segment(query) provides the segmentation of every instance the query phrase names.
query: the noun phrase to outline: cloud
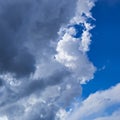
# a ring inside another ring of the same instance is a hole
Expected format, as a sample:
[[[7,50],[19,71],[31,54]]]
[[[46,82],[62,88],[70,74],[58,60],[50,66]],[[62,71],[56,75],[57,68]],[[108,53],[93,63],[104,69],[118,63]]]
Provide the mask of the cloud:
[[[118,120],[120,111],[119,109],[120,105],[120,97],[119,92],[120,88],[120,84],[117,84],[117,85],[113,87],[103,91],[97,91],[97,92],[90,95],[89,97],[82,101],[82,103],[76,107],[70,115],[65,119],[72,120],[80,120],[78,119],[85,120],[109,120],[107,119],[114,120],[112,119]]]
[[[88,80],[93,78],[93,74],[90,74],[95,72],[95,67],[93,65],[88,59],[85,52],[89,49],[88,48],[90,40],[90,33],[87,31],[89,31],[89,27],[86,27],[85,25],[85,29],[87,30],[83,30],[82,37],[80,38],[76,38],[72,35],[70,34],[77,34],[75,33],[75,29],[74,27],[66,28],[66,30],[64,29],[65,34],[61,37],[61,39],[58,43],[57,47],[56,51],[57,49],[57,54],[55,56],[56,60],[64,65],[68,68],[73,72],[75,77],[80,80],[81,83],[85,83]],[[87,41],[89,42],[85,42],[85,44],[84,45],[84,41]],[[86,22],[85,24],[87,24]]]
[[[96,69],[92,63],[89,59],[87,55],[91,41],[91,36],[90,31],[93,27],[87,19],[93,19],[90,11],[94,5],[94,1],[87,0],[86,2],[82,0],[61,0],[59,3],[59,0],[23,0],[18,1],[14,0],[11,1],[7,0],[8,1],[1,0],[0,3],[0,69],[0,119],[11,120],[39,120],[59,120],[58,114],[61,110],[67,113],[66,108],[68,107],[74,102],[76,97],[81,95],[82,89],[80,84],[85,83],[94,77],[94,73]],[[78,26],[80,28],[80,32],[76,31]]]
[[[0,120],[8,120],[6,116],[2,116],[1,118],[0,116]]]
[[[110,115],[102,117],[95,119],[96,120],[114,120],[112,119],[119,120],[120,118],[120,110],[119,109],[117,110],[116,111],[111,114],[113,115]]]
[[[87,18],[91,18],[92,20],[92,16],[90,11],[93,6],[94,6],[94,2],[87,0],[89,1],[84,2],[81,0],[79,0],[77,4],[77,8],[75,17],[73,17],[68,25],[68,26],[61,28],[59,32],[60,37],[60,41],[58,42],[57,47],[56,49],[57,53],[55,56],[56,60],[64,65],[74,72],[75,77],[80,80],[81,83],[85,83],[88,80],[93,78],[93,74],[90,73],[94,73],[96,69],[95,68],[92,63],[91,63],[87,57],[86,52],[89,51],[89,46],[91,42],[91,37],[90,30],[94,27],[89,23],[87,22]],[[77,33],[76,26],[80,28],[80,27],[84,28],[82,30],[81,37],[76,37]],[[80,7],[81,4],[81,9]]]
[[[29,74],[35,70],[34,63],[35,65],[35,60],[33,56],[24,45],[24,40],[19,38],[22,36],[21,30],[22,32],[22,27],[24,26],[25,22],[24,23],[24,18],[27,13],[27,9],[25,5],[23,4],[14,3],[6,6],[5,7],[5,8],[0,11],[2,11],[0,15],[0,51],[0,71],[3,72],[9,72],[14,73],[19,76],[24,76]]]

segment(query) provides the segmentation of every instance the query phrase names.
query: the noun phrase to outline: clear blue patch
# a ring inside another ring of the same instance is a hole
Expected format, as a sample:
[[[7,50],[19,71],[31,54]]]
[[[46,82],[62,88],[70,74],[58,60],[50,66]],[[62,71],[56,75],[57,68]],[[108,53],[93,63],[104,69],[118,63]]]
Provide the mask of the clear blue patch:
[[[75,35],[71,35],[75,38],[80,38],[83,32],[84,29],[85,31],[85,27],[84,24],[74,24],[76,25],[72,25],[68,26],[68,28],[72,27],[76,30],[76,34]]]
[[[81,85],[83,86],[83,94],[82,96],[86,98],[87,97],[92,93],[93,93],[100,90],[104,90],[110,88],[110,87],[115,85],[118,83],[120,83],[120,48],[120,14],[118,14],[118,11],[120,11],[120,4],[116,4],[115,6],[108,6],[105,1],[98,1],[96,5],[92,11],[93,15],[93,16],[96,20],[95,23],[96,27],[91,31],[92,33],[92,42],[90,50],[88,53],[89,58],[99,70],[102,66],[106,66],[106,68],[104,70],[98,71],[95,73],[95,78],[85,85]]]
[[[70,111],[72,107],[70,106],[68,106],[68,108],[67,106],[65,110],[68,112]]]
[[[76,35],[73,36],[76,38],[80,38],[83,32],[83,31],[85,28],[83,24],[78,24],[77,26],[77,24],[72,27],[74,27],[76,31]]]
[[[82,15],[85,19],[86,17],[86,22],[91,24],[93,27],[95,24],[95,20],[92,19],[94,18],[89,18],[83,13]]]

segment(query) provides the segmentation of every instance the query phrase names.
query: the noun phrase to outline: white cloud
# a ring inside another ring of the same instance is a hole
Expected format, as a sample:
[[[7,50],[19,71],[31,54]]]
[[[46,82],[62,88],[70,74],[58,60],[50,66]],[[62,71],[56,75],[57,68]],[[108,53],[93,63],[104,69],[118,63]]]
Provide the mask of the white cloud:
[[[115,112],[114,112],[110,115],[102,117],[95,119],[96,120],[119,120],[120,118],[120,110],[118,109],[119,110],[115,110]]]
[[[77,120],[118,120],[120,111],[119,112],[120,104],[120,93],[119,95],[120,88],[120,84],[117,84],[117,85],[113,87],[103,91],[98,91],[95,93],[90,95],[89,97],[82,101],[82,103],[73,110],[68,116],[69,117],[65,119],[67,120],[74,120],[72,119]]]
[[[0,115],[0,119],[11,120],[39,120],[37,119],[46,120],[53,120],[58,119],[62,113],[62,120],[66,113],[67,113],[65,109],[73,102],[75,97],[81,95],[81,88],[80,84],[85,83],[94,77],[95,68],[96,69],[92,63],[89,59],[86,52],[89,50],[89,46],[91,41],[91,36],[90,31],[92,28],[91,24],[87,22],[87,18],[93,18],[90,11],[94,5],[94,1],[86,0],[60,0],[22,0],[18,1],[14,0],[7,0],[6,2],[2,0],[0,6],[0,32],[4,33],[0,35],[0,49],[2,49],[1,53],[2,57],[0,57]],[[85,26],[82,29],[81,35],[78,39],[74,36],[78,33],[77,32],[74,26],[76,24]]]
[[[90,9],[94,6],[94,2],[88,0],[86,1],[79,0],[77,4],[77,8],[75,17],[72,18],[70,22],[68,25],[69,26],[71,26],[69,24],[73,25],[73,26],[69,27],[67,27],[67,26],[60,29],[59,33],[60,37],[60,41],[58,42],[56,50],[57,50],[57,54],[55,56],[57,61],[61,63],[71,70],[74,74],[76,78],[80,80],[80,83],[84,83],[89,80],[93,78],[93,74],[95,71],[96,70],[92,63],[91,63],[87,57],[87,56],[86,52],[89,50],[89,46],[91,42],[91,37],[90,30],[94,27],[89,23],[87,22],[87,18],[92,18],[91,15]],[[82,29],[81,37],[79,38],[74,37],[75,33],[76,35],[77,33],[74,26],[74,25],[76,24],[85,26],[84,27],[83,31]]]
[[[5,116],[1,116],[3,117],[0,117],[0,120],[7,120],[9,119]]]

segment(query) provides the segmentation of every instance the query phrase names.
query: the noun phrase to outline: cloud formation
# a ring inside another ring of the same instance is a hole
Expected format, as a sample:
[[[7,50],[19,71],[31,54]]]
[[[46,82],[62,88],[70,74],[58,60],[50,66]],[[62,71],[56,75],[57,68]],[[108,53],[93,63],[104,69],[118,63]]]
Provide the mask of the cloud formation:
[[[25,24],[24,21],[25,14],[27,14],[27,9],[25,5],[20,4],[16,3],[12,4],[12,2],[10,5],[6,5],[7,3],[3,6],[2,6],[2,2],[1,0],[1,4],[0,25],[0,69],[1,73],[8,72],[14,73],[18,76],[22,76],[30,74],[32,72],[34,72],[35,68],[34,66],[35,62],[35,60],[33,56],[27,49],[24,45],[24,40],[19,37],[22,36],[22,28],[24,25]],[[3,10],[2,8],[3,7]]]
[[[93,27],[88,21],[88,19],[93,19],[90,11],[94,5],[94,1],[89,0],[83,1],[85,0],[50,0],[17,0],[8,1],[1,0],[0,3],[0,119],[5,120],[60,120],[61,114],[59,117],[58,113],[62,110],[66,113],[66,108],[70,106],[74,102],[76,97],[81,95],[81,88],[80,84],[85,83],[93,78],[96,69],[93,64],[89,60],[87,53],[91,40],[91,36],[90,31]]]
[[[119,95],[120,88],[120,84],[115,85],[117,86],[113,86],[113,87],[103,91],[98,91],[95,93],[90,95],[89,97],[82,101],[83,102],[75,107],[75,108],[68,117],[64,118],[67,120],[74,120],[72,119],[79,120],[119,120],[120,116],[119,113],[120,115],[120,108],[119,110],[120,104],[120,93]]]

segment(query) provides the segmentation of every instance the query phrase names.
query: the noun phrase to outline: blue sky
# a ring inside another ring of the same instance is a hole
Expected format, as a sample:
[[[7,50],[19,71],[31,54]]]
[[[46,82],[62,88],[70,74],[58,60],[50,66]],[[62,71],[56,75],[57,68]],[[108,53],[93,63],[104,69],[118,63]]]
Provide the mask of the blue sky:
[[[107,2],[103,0],[104,1],[98,1],[92,11],[92,13],[95,19],[96,19],[95,24],[96,27],[92,30],[92,42],[90,48],[90,50],[88,54],[90,58],[98,69],[98,70],[95,74],[95,75],[94,79],[87,84],[85,85],[83,85],[83,96],[85,97],[89,95],[92,91],[92,93],[98,90],[103,90],[115,85],[120,82],[119,76],[120,72],[120,49],[120,13],[119,15],[120,7],[120,2],[118,1],[115,3],[114,4],[110,3],[110,1]]]
[[[41,0],[0,0],[0,120],[120,120],[120,81],[119,77],[120,65],[120,49],[119,45],[120,33],[120,1],[118,0]]]

